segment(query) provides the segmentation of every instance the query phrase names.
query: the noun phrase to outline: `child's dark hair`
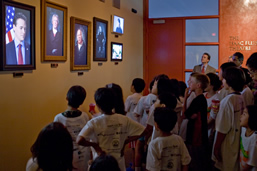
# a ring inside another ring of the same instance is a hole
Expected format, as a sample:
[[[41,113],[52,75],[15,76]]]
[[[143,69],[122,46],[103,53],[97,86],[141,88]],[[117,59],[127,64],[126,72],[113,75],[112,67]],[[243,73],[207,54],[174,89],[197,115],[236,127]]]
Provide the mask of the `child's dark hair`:
[[[233,62],[227,62],[223,63],[220,67],[220,69],[224,72],[225,69],[229,67],[236,67],[236,64]]]
[[[84,88],[78,85],[74,86],[73,86],[68,90],[67,95],[68,105],[74,108],[78,108],[84,101],[86,97],[86,92]]]
[[[165,104],[166,107],[172,110],[174,110],[177,104],[177,100],[175,96],[173,94],[169,93],[163,93],[159,95],[158,96],[159,101],[160,99],[160,104]]]
[[[108,170],[115,171],[120,171],[120,169],[117,161],[114,157],[110,155],[103,154],[101,155],[95,159],[90,167],[90,170],[88,171],[101,171],[106,170],[110,171]]]
[[[108,84],[107,83],[106,88],[111,88],[114,92],[116,96],[115,105],[115,113],[117,113],[125,115],[126,112],[125,111],[123,96],[122,90],[120,86],[118,84],[110,83],[112,84]]]
[[[52,122],[41,130],[34,144],[32,145],[31,150],[33,158],[33,159],[37,159],[37,162],[40,169],[45,170],[52,171],[56,170],[61,171],[68,171],[66,170],[72,171],[73,165],[72,167],[73,153],[73,145],[72,138],[70,134],[64,125],[58,122]]]
[[[179,98],[179,94],[180,96],[179,91],[179,87],[178,80],[176,79],[170,79],[171,84],[171,88],[173,93],[176,97],[178,100]]]
[[[235,90],[235,91],[240,92],[242,91],[245,84],[245,76],[242,70],[236,67],[229,67],[227,68],[223,71],[222,76],[226,81],[227,84]]]
[[[178,82],[179,86],[179,92],[180,96],[184,97],[185,91],[187,87],[187,86],[184,81],[180,81]]]
[[[155,80],[154,79],[150,82],[149,87],[151,93]]]
[[[209,77],[210,81],[210,85],[214,86],[213,87],[213,90],[216,91],[220,89],[222,84],[222,81],[220,80],[219,79],[218,75],[217,75],[213,73],[207,73],[209,74],[205,74]]]
[[[157,85],[157,89],[158,95],[164,93],[173,93],[172,88],[171,82],[170,80],[165,78],[161,78],[160,80],[159,78]]]
[[[204,90],[206,89],[210,82],[209,78],[205,75],[207,74],[198,73],[196,73],[190,76],[193,77],[197,80],[196,81],[201,83],[201,89]]]
[[[251,130],[257,131],[257,123],[256,125],[257,121],[257,105],[249,105],[247,106],[246,106],[249,116],[248,121],[248,125]]]
[[[157,107],[154,112],[154,120],[157,124],[161,131],[166,132],[170,132],[174,127],[177,121],[177,116],[176,112],[166,107]]]
[[[135,90],[137,93],[140,93],[144,90],[145,86],[145,81],[143,79],[139,78],[135,78],[132,83],[132,87],[133,85]]]
[[[169,79],[169,77],[165,74],[161,74],[159,75],[158,75],[154,77],[154,81],[158,81],[160,79]]]
[[[99,108],[106,114],[112,114],[112,110],[115,106],[115,94],[113,90],[109,88],[100,88],[95,92],[94,99],[95,97],[95,101]]]
[[[248,59],[246,63],[247,66],[254,70],[257,70],[257,52],[256,52],[252,54]]]

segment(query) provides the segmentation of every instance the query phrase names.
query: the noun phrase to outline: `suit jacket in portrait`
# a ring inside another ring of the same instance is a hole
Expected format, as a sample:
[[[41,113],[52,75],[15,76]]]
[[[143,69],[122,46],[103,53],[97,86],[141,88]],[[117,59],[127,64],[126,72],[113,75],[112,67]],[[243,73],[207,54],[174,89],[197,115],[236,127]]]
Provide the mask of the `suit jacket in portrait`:
[[[58,31],[54,37],[53,31],[52,29],[47,32],[46,48],[47,46],[46,53],[47,55],[54,56],[62,56],[63,54],[63,45],[62,34],[59,32]]]
[[[212,67],[209,65],[207,65],[207,67],[205,71],[205,74],[212,73],[216,73],[216,69]],[[202,68],[201,70],[202,64],[201,64],[199,65],[194,66],[193,72],[197,72],[201,73]]]
[[[9,65],[18,65],[17,61],[16,52],[14,40],[12,41],[6,45],[6,64]],[[30,59],[30,45],[26,42],[24,40],[25,48],[25,59],[24,64],[27,65],[31,64]]]
[[[84,42],[83,43],[79,51],[78,46],[78,44],[75,45],[74,58],[74,65],[86,65],[87,63],[87,48]]]

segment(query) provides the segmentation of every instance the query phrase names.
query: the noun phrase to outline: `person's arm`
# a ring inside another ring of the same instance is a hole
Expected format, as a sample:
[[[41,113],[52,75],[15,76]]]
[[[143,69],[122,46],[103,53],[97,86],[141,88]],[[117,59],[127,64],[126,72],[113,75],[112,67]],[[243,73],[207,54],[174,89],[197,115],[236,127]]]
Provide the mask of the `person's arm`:
[[[190,96],[192,92],[190,91],[189,93],[189,88],[186,88],[184,96],[184,100],[182,112],[182,117],[181,115],[182,120],[185,119],[185,112],[187,108],[187,100],[189,96]]]
[[[92,146],[95,150],[98,154],[104,153],[103,152],[101,148],[100,148],[99,144],[93,142],[87,141],[84,137],[80,136],[78,136],[76,141],[78,145],[87,146],[85,147]]]
[[[217,131],[216,133],[217,133],[216,141],[214,145],[214,155],[218,161],[222,161],[221,150],[221,146],[226,136],[226,134],[221,133]]]

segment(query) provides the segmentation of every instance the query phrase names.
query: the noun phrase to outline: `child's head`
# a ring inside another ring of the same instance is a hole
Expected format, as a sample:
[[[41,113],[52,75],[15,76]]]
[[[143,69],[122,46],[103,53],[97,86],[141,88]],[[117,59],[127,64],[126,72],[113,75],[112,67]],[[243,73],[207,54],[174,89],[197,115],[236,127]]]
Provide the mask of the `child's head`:
[[[240,117],[240,126],[243,127],[247,127],[245,128],[249,127],[252,130],[257,131],[257,105],[250,105],[245,108],[243,113]]]
[[[154,112],[154,116],[155,126],[157,129],[157,130],[159,129],[163,132],[167,133],[171,131],[174,127],[177,121],[177,113],[172,110],[168,108],[164,107],[157,107]]]
[[[95,159],[90,167],[89,171],[101,171],[105,170],[120,171],[120,169],[117,161],[114,157],[110,155],[103,154],[99,156]]]
[[[84,88],[80,86],[76,85],[77,86],[72,86],[67,93],[67,97],[66,98],[68,101],[68,105],[74,108],[78,108],[84,101],[86,97],[86,92]]]
[[[210,87],[213,91],[217,92],[215,91],[219,90],[222,84],[222,81],[218,79],[220,78],[216,75],[217,74],[212,73],[207,73],[209,74],[205,74],[209,77],[210,83],[209,85],[206,89],[206,91],[208,91]]]
[[[64,125],[58,122],[52,122],[41,130],[34,144],[32,145],[31,150],[33,158],[34,159],[36,158],[40,169],[45,170],[58,170],[63,171],[72,170],[73,148],[72,138],[70,134]]]
[[[155,80],[154,79],[150,82],[149,87],[149,92],[154,94],[152,91],[152,90]]]
[[[195,91],[197,89],[201,89],[202,91],[206,89],[210,82],[208,77],[204,74],[200,73],[196,73],[191,75],[191,80],[189,86],[189,87],[191,91]]]
[[[171,88],[173,93],[176,97],[177,98],[179,99],[179,94],[180,96],[179,91],[179,84],[177,79],[170,79],[171,84]]]
[[[158,94],[158,98],[160,101],[160,106],[165,105],[165,107],[170,108],[168,109],[174,110],[177,104],[177,100],[175,96],[173,94],[169,93],[163,93],[159,95]]]
[[[132,86],[134,89],[136,93],[140,93],[144,90],[145,86],[145,83],[143,79],[139,78],[135,78],[132,82]]]
[[[225,89],[228,89],[230,87],[235,91],[240,92],[242,91],[245,84],[245,76],[242,70],[236,67],[229,67],[224,70],[222,75],[223,79],[223,82],[222,80]]]
[[[156,82],[155,83],[154,87],[156,84],[157,88],[157,95],[159,95],[163,93],[173,93],[171,82],[170,80],[165,78],[162,78],[160,79]]]
[[[252,54],[248,59],[246,64],[248,68],[251,78],[256,82],[257,80],[257,52],[256,52]]]
[[[162,79],[170,80],[169,79],[169,77],[168,76],[164,74],[160,74],[160,75],[154,77],[153,81],[154,79],[154,81],[152,89],[152,93],[156,95],[158,95],[157,85],[159,80]]]
[[[229,67],[235,66],[236,68],[236,64],[232,62],[225,62],[227,63],[223,63],[220,67],[219,78],[222,82],[223,78],[222,76],[224,71],[224,70]]]
[[[117,113],[125,115],[126,112],[125,111],[123,96],[122,90],[120,86],[118,84],[110,83],[112,84],[108,84],[107,83],[106,88],[109,88],[113,90],[116,96],[115,109],[115,113]]]
[[[94,96],[97,107],[105,114],[112,114],[112,110],[115,106],[115,94],[113,90],[109,88],[100,88],[95,92],[95,96]]]
[[[180,96],[184,97],[185,91],[187,87],[186,83],[184,81],[180,81],[178,82],[179,84],[179,92]]]

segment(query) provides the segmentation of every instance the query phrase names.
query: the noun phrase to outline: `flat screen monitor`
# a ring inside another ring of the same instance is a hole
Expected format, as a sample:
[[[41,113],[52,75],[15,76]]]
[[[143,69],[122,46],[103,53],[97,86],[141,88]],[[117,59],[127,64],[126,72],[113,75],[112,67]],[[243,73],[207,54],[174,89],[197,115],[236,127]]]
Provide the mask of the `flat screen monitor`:
[[[120,35],[124,34],[124,18],[114,15],[112,15],[112,32],[116,34],[122,34]]]
[[[121,43],[111,42],[111,61],[122,61],[123,57],[123,44]]]

